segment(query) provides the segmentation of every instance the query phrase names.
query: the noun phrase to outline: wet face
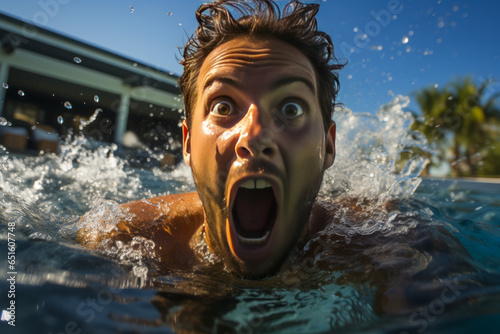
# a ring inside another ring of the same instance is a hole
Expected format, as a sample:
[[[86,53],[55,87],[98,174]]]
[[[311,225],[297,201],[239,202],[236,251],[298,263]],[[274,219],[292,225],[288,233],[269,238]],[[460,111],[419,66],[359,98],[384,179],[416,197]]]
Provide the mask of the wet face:
[[[206,238],[210,247],[222,257],[227,267],[239,275],[252,278],[267,276],[277,271],[298,240],[308,222],[313,204],[321,183],[324,170],[333,163],[335,152],[334,146],[335,128],[333,123],[326,133],[319,105],[316,75],[312,64],[298,49],[284,42],[273,39],[251,39],[242,37],[230,41],[216,48],[205,60],[200,70],[197,85],[197,99],[192,112],[192,123],[189,129],[184,123],[184,159],[191,168],[197,189],[204,206]]]

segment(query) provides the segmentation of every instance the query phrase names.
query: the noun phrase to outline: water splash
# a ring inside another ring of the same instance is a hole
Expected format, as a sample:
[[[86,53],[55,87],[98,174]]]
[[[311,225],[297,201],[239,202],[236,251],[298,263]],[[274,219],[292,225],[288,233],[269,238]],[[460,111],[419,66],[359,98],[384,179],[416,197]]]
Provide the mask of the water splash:
[[[132,273],[136,276],[142,279],[141,282],[145,282],[147,278],[148,268],[143,261],[156,258],[154,249],[155,245],[153,241],[145,238],[136,236],[129,242],[111,240],[106,238],[106,235],[116,229],[116,225],[120,222],[133,220],[134,216],[125,209],[121,208],[117,202],[114,201],[104,200],[95,196],[92,209],[83,216],[74,226],[79,230],[86,231],[80,238],[79,242],[99,251],[102,254],[116,259],[122,265],[132,266]]]
[[[0,186],[20,195],[26,203],[38,203],[40,207],[49,211],[53,208],[59,207],[65,212],[82,214],[91,207],[94,196],[119,202],[125,202],[143,197],[150,197],[164,193],[175,193],[195,190],[189,168],[182,164],[168,174],[156,167],[148,171],[141,171],[130,167],[129,161],[118,156],[118,147],[113,144],[100,143],[78,135],[67,139],[60,143],[61,155],[31,157],[16,156],[0,152],[0,167],[3,176],[0,180]],[[427,162],[426,158],[416,156],[406,161],[400,160],[401,153],[412,147],[417,147],[424,151],[431,151],[424,136],[409,130],[414,117],[403,109],[408,105],[408,98],[398,96],[390,103],[380,108],[375,115],[354,113],[346,108],[336,111],[335,118],[337,125],[337,156],[333,167],[326,172],[321,194],[326,195],[339,193],[350,197],[371,198],[380,203],[394,198],[410,196],[420,182],[419,175]],[[102,110],[98,107],[88,121],[81,121],[80,130],[97,119],[98,115]],[[148,152],[150,158],[161,161],[163,155],[153,152]],[[0,124],[4,124],[8,120],[2,119]]]
[[[95,213],[79,223],[97,224],[99,215],[118,214],[115,210],[119,203],[166,194],[193,191],[194,187],[189,167],[182,164],[172,171],[165,172],[156,167],[150,170],[132,168],[128,160],[119,156],[119,147],[114,144],[102,143],[78,135],[65,138],[60,144],[60,155],[29,156],[19,156],[0,151],[0,188],[11,197],[3,199],[0,211],[15,212],[22,204],[27,212],[38,212],[42,215],[51,215],[56,211],[58,216],[50,219],[42,218],[36,229],[32,226],[29,235],[37,232],[54,236],[75,233],[75,225],[58,225],[44,226],[44,222],[67,221],[66,217],[77,217],[91,209]],[[346,211],[338,211],[340,224],[337,230],[324,232],[348,236],[355,234],[382,231],[403,233],[414,225],[408,216],[405,224],[399,224],[400,218],[379,207],[380,203],[392,199],[411,195],[420,182],[418,175],[425,165],[426,158],[415,157],[406,161],[400,161],[400,154],[412,147],[429,150],[425,137],[409,131],[414,117],[403,109],[409,104],[406,97],[397,97],[390,103],[380,108],[375,115],[353,113],[345,108],[337,111],[335,117],[337,124],[337,157],[333,166],[326,174],[321,193],[325,195],[340,194],[350,197],[358,197],[372,200],[366,211],[369,217],[356,226],[349,220]],[[112,221],[116,224],[117,217],[101,226],[89,226],[103,233],[113,228]],[[80,122],[80,129],[95,121],[102,110],[98,107],[88,121]],[[147,151],[150,158],[161,160],[161,154]],[[136,273],[140,276],[146,272],[138,263]],[[124,244],[122,249],[129,249]],[[58,226],[54,233],[54,226]]]
[[[84,127],[90,124],[95,121],[99,113],[103,111],[101,108],[97,108],[91,116],[87,121],[85,121],[82,119],[80,119],[80,121],[79,130],[83,130]]]
[[[418,148],[424,152],[432,154],[433,150],[423,135],[410,129],[414,121],[413,115],[404,109],[409,105],[409,97],[397,96],[393,100],[376,111],[375,115],[364,113],[353,113],[349,108],[338,108],[335,112],[334,119],[337,125],[336,152],[336,159],[334,165],[326,172],[322,192],[324,194],[339,192],[351,197],[355,197],[375,199],[380,203],[395,198],[405,197],[413,194],[421,181],[419,176],[429,160],[421,155],[415,155],[407,160],[402,159],[402,153],[409,152],[413,148]]]

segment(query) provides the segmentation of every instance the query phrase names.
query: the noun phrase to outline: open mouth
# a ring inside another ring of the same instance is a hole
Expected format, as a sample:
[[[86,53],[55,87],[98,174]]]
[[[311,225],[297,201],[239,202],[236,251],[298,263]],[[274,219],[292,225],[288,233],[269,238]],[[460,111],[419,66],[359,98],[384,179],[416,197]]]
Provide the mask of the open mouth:
[[[271,232],[276,220],[278,206],[274,192],[270,183],[263,179],[249,179],[241,184],[237,189],[232,208],[232,220],[240,244],[250,247],[252,246],[256,247],[264,245],[269,240]]]

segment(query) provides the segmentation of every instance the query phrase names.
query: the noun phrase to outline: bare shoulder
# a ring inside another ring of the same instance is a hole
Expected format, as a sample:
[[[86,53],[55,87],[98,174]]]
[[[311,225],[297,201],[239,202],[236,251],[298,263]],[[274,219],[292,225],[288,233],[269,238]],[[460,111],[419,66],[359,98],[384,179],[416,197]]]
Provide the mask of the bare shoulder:
[[[138,236],[146,238],[155,242],[159,246],[175,238],[175,245],[187,244],[192,235],[203,222],[203,213],[202,204],[198,196],[195,192],[181,194],[169,195],[134,201],[120,205],[118,210],[124,214],[114,215],[118,221],[108,222],[115,226],[110,232],[106,234],[98,233],[92,229],[94,225],[87,225],[80,229],[76,238],[76,242],[88,248],[96,248],[104,239],[121,240],[126,241],[134,237]],[[87,214],[81,217],[81,221],[86,219]]]
[[[163,196],[139,200],[123,204],[120,206],[130,214],[134,216],[133,224],[142,226],[167,223],[171,225],[178,222],[189,225],[196,224],[199,218],[203,219],[203,212],[201,200],[195,191],[190,193],[186,193]]]

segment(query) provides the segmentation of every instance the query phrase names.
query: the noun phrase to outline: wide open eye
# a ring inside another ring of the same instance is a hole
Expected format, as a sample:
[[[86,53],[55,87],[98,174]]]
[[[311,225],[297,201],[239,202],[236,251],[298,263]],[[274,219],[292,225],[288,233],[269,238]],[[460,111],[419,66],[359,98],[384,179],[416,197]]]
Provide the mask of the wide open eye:
[[[295,118],[300,116],[304,114],[304,111],[301,105],[295,102],[288,102],[283,105],[281,109],[281,113],[287,118]]]
[[[217,115],[225,116],[228,115],[232,114],[234,112],[234,108],[231,102],[223,100],[213,104],[212,109],[211,107],[211,112]]]

